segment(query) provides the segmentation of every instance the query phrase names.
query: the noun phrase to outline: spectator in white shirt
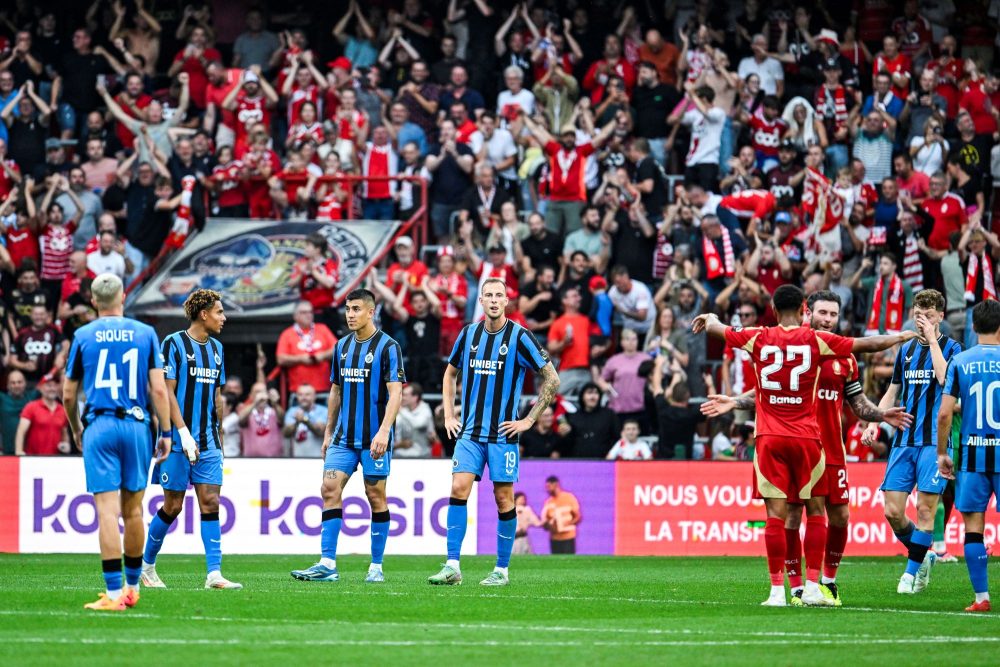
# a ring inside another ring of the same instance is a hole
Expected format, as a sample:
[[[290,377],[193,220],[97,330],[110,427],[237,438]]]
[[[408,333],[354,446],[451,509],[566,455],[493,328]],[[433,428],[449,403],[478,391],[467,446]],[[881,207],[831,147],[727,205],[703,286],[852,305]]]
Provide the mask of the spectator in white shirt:
[[[518,111],[523,109],[528,116],[534,115],[535,103],[535,97],[533,93],[523,87],[524,77],[524,72],[518,65],[510,65],[504,71],[504,79],[507,89],[500,92],[497,98],[497,114],[502,120],[504,126],[513,126],[520,127],[521,123],[518,119],[519,115]]]
[[[651,460],[653,456],[652,450],[647,442],[639,440],[640,430],[637,420],[630,419],[625,421],[621,433],[621,439],[616,442],[606,456],[606,460]]]
[[[316,402],[316,391],[311,385],[304,383],[299,385],[295,394],[296,402],[294,407],[290,407],[285,416],[282,435],[290,441],[291,455],[295,457],[317,458],[321,456],[322,446],[328,417],[327,406]]]
[[[608,295],[616,310],[621,313],[625,327],[633,330],[641,335],[645,335],[653,325],[656,315],[652,294],[646,285],[630,278],[628,270],[625,266],[619,265],[613,268],[611,272],[613,285],[609,290]]]
[[[476,157],[476,161],[480,163],[485,162],[493,167],[499,179],[501,187],[513,197],[517,195],[519,188],[517,177],[516,166],[518,151],[513,135],[506,129],[497,127],[497,120],[496,115],[489,111],[484,111],[481,115],[477,124],[479,129],[471,135],[469,145]]]
[[[409,383],[402,389],[402,400],[396,423],[396,438],[393,450],[394,456],[408,458],[427,457],[431,456],[431,444],[436,439],[433,414],[428,404],[422,400],[422,387],[417,383]]]
[[[714,192],[718,190],[718,181],[722,132],[724,131],[727,115],[724,110],[714,105],[715,93],[711,86],[696,86],[688,82],[685,86],[687,104],[683,103],[678,105],[666,121],[673,128],[667,142],[672,145],[681,124],[690,128],[690,140],[685,162],[684,182],[686,186],[699,185],[707,191]]]
[[[784,73],[782,65],[778,60],[767,55],[767,38],[762,34],[755,34],[751,42],[752,56],[745,57],[740,62],[738,68],[738,75],[740,79],[745,81],[750,74],[757,74],[760,79],[761,88],[766,95],[774,95],[782,99],[784,88]]]
[[[87,269],[97,276],[103,273],[111,273],[124,280],[126,273],[126,261],[124,256],[114,248],[117,240],[114,232],[106,230],[100,234],[98,249],[87,255]]]

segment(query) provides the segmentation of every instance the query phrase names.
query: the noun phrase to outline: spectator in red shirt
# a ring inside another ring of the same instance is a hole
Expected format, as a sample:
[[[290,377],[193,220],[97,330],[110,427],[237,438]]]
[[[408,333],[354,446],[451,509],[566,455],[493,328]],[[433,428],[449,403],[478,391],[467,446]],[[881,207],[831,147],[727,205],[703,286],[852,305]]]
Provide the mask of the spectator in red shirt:
[[[331,362],[337,339],[328,327],[322,323],[316,323],[314,309],[309,301],[301,301],[296,305],[293,315],[294,324],[282,332],[277,343],[276,356],[278,365],[286,370],[289,389],[294,392],[303,384],[311,385],[318,392],[328,391],[331,385],[330,374]]]
[[[40,386],[42,397],[28,403],[22,411],[15,438],[15,455],[51,456],[70,452],[67,416],[61,402],[61,384],[54,373],[43,377]]]
[[[320,321],[330,323],[331,318],[335,317],[333,308],[334,294],[339,277],[339,266],[337,260],[328,257],[328,244],[326,239],[321,233],[312,233],[305,238],[304,255],[294,264],[289,282],[291,286],[300,288],[300,298],[312,304]],[[335,322],[332,328],[336,329]]]
[[[444,356],[450,353],[465,321],[465,309],[468,297],[468,285],[465,277],[456,272],[454,250],[452,246],[442,246],[437,252],[437,265],[438,273],[430,279],[428,286],[434,292],[441,304],[440,322],[441,338],[440,353]]]
[[[206,106],[206,94],[208,83],[207,69],[210,62],[223,60],[221,54],[215,49],[207,46],[208,37],[205,29],[201,26],[196,26],[191,29],[187,44],[183,50],[177,53],[167,73],[171,78],[182,72],[188,72],[190,84],[190,97],[192,105],[199,110],[204,110]]]
[[[19,167],[15,161],[7,157],[7,141],[0,137],[0,199],[7,197],[11,192],[22,180],[22,176]]]
[[[564,237],[582,226],[580,215],[583,205],[586,201],[585,168],[586,158],[603,145],[611,136],[617,124],[615,120],[610,121],[590,142],[576,146],[576,128],[569,124],[561,128],[558,140],[543,127],[524,114],[525,125],[541,145],[549,159],[549,199],[546,211],[546,221],[549,228]]]
[[[258,67],[254,66],[243,72],[240,85],[232,88],[223,101],[223,108],[235,114],[235,146],[239,157],[241,148],[245,150],[251,129],[258,125],[263,125],[266,131],[270,130],[271,111],[278,103],[278,94],[261,75]]]
[[[927,175],[913,169],[913,162],[909,153],[899,153],[894,157],[893,162],[897,185],[900,192],[907,191],[915,204],[919,204],[928,196],[930,181]]]
[[[127,75],[124,88],[114,99],[121,109],[123,113],[132,118],[142,121],[146,119],[143,111],[152,102],[152,98],[144,92],[142,75],[133,72]],[[118,140],[122,146],[132,146],[135,136],[124,123],[116,123],[116,133]]]
[[[225,108],[224,101],[232,90],[240,86],[242,71],[236,68],[228,69],[219,61],[210,61],[206,68],[207,83],[205,95],[206,107],[202,122],[203,129],[214,137],[217,146],[234,145],[236,120],[232,111]]]
[[[606,85],[610,77],[616,75],[622,78],[625,84],[626,93],[630,94],[635,82],[636,76],[635,69],[622,55],[621,39],[615,34],[609,34],[605,37],[603,54],[604,58],[593,63],[588,70],[583,80],[583,88],[590,92],[591,102],[595,106],[603,99]]]
[[[954,57],[958,50],[956,38],[951,35],[945,35],[939,45],[939,57],[929,62],[926,67],[935,71],[938,77],[937,93],[946,99],[948,105],[947,114],[948,119],[954,119],[958,112],[958,106],[960,94],[958,83],[964,76],[964,65],[962,59]]]
[[[414,242],[409,236],[401,236],[396,239],[394,248],[397,261],[388,267],[386,284],[396,295],[400,292],[404,283],[410,285],[403,301],[403,306],[410,315],[415,314],[410,300],[412,292],[423,283],[423,279],[429,275],[428,268],[422,261],[415,259]]]
[[[947,191],[946,176],[939,172],[930,178],[929,187],[929,196],[919,207],[928,213],[934,220],[933,226],[927,241],[928,247],[940,251],[946,251],[950,250],[949,237],[952,233],[962,231],[968,222],[965,204],[961,197]]]
[[[558,368],[561,382],[560,393],[564,396],[575,398],[585,385],[591,382],[590,360],[589,317],[580,313],[581,297],[580,287],[571,286],[563,290],[561,301],[563,309],[562,314],[554,320],[549,330],[547,344],[549,353],[558,358]]]
[[[959,104],[960,111],[967,111],[972,118],[976,135],[987,135],[991,137],[997,130],[998,125],[996,114],[1000,111],[993,107],[991,97],[997,90],[996,77],[988,77],[984,76],[980,63],[974,59],[970,58],[965,60],[964,69],[967,78],[962,88]]]
[[[921,65],[925,62],[930,54],[930,47],[933,38],[929,21],[918,13],[919,9],[918,0],[905,0],[903,12],[903,16],[896,18],[892,24],[892,30],[900,44],[900,51],[908,57],[914,64]]]
[[[743,111],[741,121],[749,125],[751,132],[751,142],[756,154],[758,169],[765,173],[778,166],[778,153],[782,138],[788,126],[781,117],[780,101],[776,96],[768,95],[763,98],[763,117]]]
[[[883,50],[875,56],[872,73],[873,77],[881,72],[885,72],[892,78],[892,91],[897,98],[905,100],[909,93],[912,74],[912,63],[909,57],[899,51],[899,43],[896,37],[892,35],[886,35],[883,40]]]

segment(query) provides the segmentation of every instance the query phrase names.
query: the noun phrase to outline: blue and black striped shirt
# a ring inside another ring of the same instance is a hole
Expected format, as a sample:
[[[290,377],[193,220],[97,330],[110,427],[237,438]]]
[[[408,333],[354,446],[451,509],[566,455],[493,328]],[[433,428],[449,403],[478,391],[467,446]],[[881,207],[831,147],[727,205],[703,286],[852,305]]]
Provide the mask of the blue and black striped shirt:
[[[962,415],[959,445],[959,455],[956,459],[957,469],[964,472],[1000,473],[1000,459],[997,455],[997,450],[1000,445],[1000,345],[978,345],[955,356],[950,363],[944,390],[946,394],[956,397],[961,403]]]
[[[381,331],[376,331],[369,339],[360,342],[354,334],[341,339],[336,345],[331,365],[331,382],[341,387],[341,402],[337,427],[331,442],[336,446],[360,449],[369,447],[383,420],[388,402],[388,382],[406,382],[402,353],[399,345],[393,338]],[[390,427],[389,448],[393,443],[394,431]]]
[[[901,346],[896,358],[891,383],[901,385],[899,397],[900,405],[915,418],[910,428],[897,430],[892,441],[892,447],[937,446],[937,417],[944,388],[936,379],[929,345],[920,343],[915,337]],[[944,358],[947,363],[962,350],[961,345],[943,334],[938,340]]]
[[[176,381],[175,393],[181,415],[200,450],[221,449],[219,433],[220,417],[217,412],[215,397],[226,381],[223,346],[219,341],[211,337],[204,343],[196,341],[184,330],[169,335],[163,340],[162,348],[165,365],[165,379]],[[174,428],[173,441],[173,451],[181,451],[180,440]]]
[[[503,328],[494,333],[486,332],[485,321],[467,325],[461,332],[448,362],[462,373],[462,438],[479,443],[517,443],[517,437],[500,436],[499,427],[501,423],[516,419],[526,370],[537,372],[550,362],[548,355],[529,330],[509,320]]]

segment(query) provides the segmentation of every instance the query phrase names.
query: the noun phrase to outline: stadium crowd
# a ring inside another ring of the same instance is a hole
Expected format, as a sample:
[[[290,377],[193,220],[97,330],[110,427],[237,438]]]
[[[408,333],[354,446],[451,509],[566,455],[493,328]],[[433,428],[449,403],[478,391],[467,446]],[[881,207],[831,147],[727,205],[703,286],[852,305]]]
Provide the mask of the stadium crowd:
[[[297,220],[407,219],[426,204],[429,243],[419,248],[409,236],[397,239],[387,271],[373,271],[366,282],[380,299],[381,325],[403,344],[409,381],[398,425],[396,457],[442,455],[452,447],[425,395],[439,391],[444,361],[462,326],[483,316],[476,298],[481,281],[500,276],[508,286],[510,318],[530,328],[557,362],[564,394],[520,440],[526,457],[747,459],[753,448],[752,413],[705,423],[693,397],[746,391],[752,378],[748,356],[691,333],[691,320],[706,311],[743,326],[775,324],[768,297],[782,283],[835,292],[842,302],[841,333],[890,332],[909,327],[912,293],[933,286],[947,297],[946,333],[969,345],[971,306],[997,295],[1000,165],[999,0],[811,2],[506,2],[475,0],[331,3],[323,8],[234,1],[97,0],[72,7],[20,0],[0,14],[0,196],[4,391],[0,393],[0,432],[4,453],[53,454],[71,450],[58,386],[74,330],[93,318],[88,281],[102,271],[135,280],[160,252],[218,217]],[[223,424],[227,456],[319,456],[331,353],[341,326],[332,297],[339,270],[322,237],[311,237],[290,276],[303,296],[274,353],[296,398],[287,407],[266,381],[263,351],[253,385],[231,377]],[[866,395],[881,396],[893,371],[893,350],[864,359]],[[846,414],[848,455],[869,461],[885,451],[860,444],[863,427]],[[430,183],[426,203],[412,180],[344,180],[348,177],[418,176]]]

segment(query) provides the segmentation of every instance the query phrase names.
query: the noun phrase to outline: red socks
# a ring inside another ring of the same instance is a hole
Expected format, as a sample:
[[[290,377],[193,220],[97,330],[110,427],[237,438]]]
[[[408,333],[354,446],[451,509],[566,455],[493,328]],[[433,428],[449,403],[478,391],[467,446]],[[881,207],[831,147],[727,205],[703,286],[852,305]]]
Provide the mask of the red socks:
[[[835,579],[839,565],[845,549],[848,538],[848,528],[831,525],[829,525],[827,531],[826,549],[824,562],[823,573],[824,577],[831,579]]]
[[[784,582],[784,569],[786,553],[786,537],[784,523],[780,518],[767,518],[765,528],[764,535],[769,571],[772,585],[783,586]]]
[[[804,545],[806,564],[806,580],[818,583],[827,539],[827,525],[825,516],[808,516],[807,521]]]
[[[788,585],[792,588],[802,588],[802,540],[799,536],[799,529],[785,528],[785,568],[788,572]]]

